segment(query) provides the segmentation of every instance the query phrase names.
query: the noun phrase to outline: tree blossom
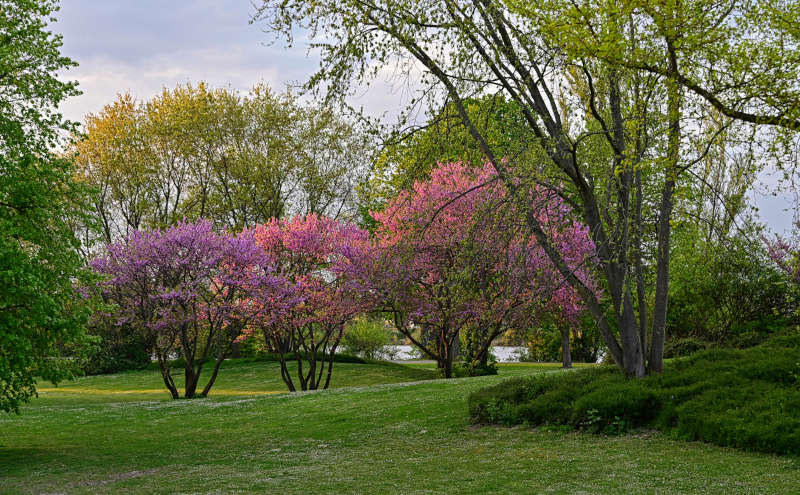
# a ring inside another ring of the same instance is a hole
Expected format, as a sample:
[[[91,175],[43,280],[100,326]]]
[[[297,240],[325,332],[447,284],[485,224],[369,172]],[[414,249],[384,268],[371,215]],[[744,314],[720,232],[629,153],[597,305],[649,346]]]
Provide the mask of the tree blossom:
[[[260,328],[266,341],[280,356],[281,376],[290,391],[295,391],[297,387],[288,368],[287,360],[294,359],[297,363],[297,377],[300,390],[312,390],[330,386],[334,355],[342,337],[346,323],[372,306],[368,295],[351,275],[361,272],[359,266],[367,252],[368,240],[367,232],[353,225],[339,222],[326,217],[312,214],[307,216],[274,221],[255,227],[251,232],[256,241],[270,259],[274,260],[288,279],[301,302],[287,307],[272,306],[260,316]]]
[[[383,309],[393,315],[397,328],[438,365],[446,377],[450,376],[459,335],[462,330],[471,329],[473,359],[485,362],[490,342],[508,328],[533,324],[539,317],[556,315],[565,322],[574,322],[583,307],[580,298],[552,264],[548,256],[517,220],[517,209],[497,180],[493,168],[488,165],[475,169],[460,163],[444,163],[433,169],[430,180],[415,183],[412,190],[401,193],[383,211],[371,213],[378,224],[371,276],[372,284],[384,304]],[[555,192],[538,187],[529,191],[526,200],[536,204],[535,212],[551,240],[576,275],[590,287],[597,288],[589,268],[595,250],[585,226],[573,220],[570,209]],[[429,345],[414,334],[417,328],[432,340]]]
[[[185,361],[185,397],[206,396],[213,385],[222,362],[229,353],[232,345],[251,321],[275,309],[263,303],[269,301],[276,306],[293,304],[291,284],[279,273],[275,264],[257,244],[251,234],[244,233],[237,236],[214,232],[210,221],[203,220],[196,223],[180,223],[164,230],[136,231],[123,241],[108,245],[104,256],[94,259],[91,264],[95,271],[106,276],[99,287],[104,298],[117,306],[116,311],[102,316],[143,333],[158,361],[164,383],[174,399],[179,397],[178,390],[170,372],[169,359],[178,352]],[[211,376],[202,391],[197,395],[197,387],[204,363],[213,355],[215,363]]]

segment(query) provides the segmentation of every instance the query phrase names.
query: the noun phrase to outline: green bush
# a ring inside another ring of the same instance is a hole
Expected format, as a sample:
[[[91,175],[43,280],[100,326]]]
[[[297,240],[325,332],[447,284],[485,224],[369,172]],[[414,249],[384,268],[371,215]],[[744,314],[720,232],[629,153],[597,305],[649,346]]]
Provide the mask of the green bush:
[[[149,346],[140,333],[133,330],[126,326],[120,327],[102,322],[89,327],[89,333],[97,337],[99,342],[94,348],[83,365],[83,372],[89,375],[116,373],[123,371],[143,369],[151,363],[151,357],[148,351]]]
[[[513,379],[475,392],[469,397],[469,411],[475,421],[501,424],[562,425],[593,432],[620,433],[636,427],[655,427],[677,438],[702,441],[754,451],[800,455],[800,364],[800,333],[795,332],[773,338],[760,346],[747,349],[708,349],[668,362],[664,373],[640,379],[627,379],[611,366],[571,372]]]
[[[496,375],[498,374],[498,370],[496,361],[490,361],[485,365],[470,363],[459,363],[453,366],[453,377],[470,377],[481,376]]]
[[[694,337],[685,337],[683,338],[673,338],[666,341],[664,348],[664,358],[670,358],[686,356],[713,346],[710,343]]]
[[[344,336],[341,343],[347,353],[360,356],[367,359],[376,359],[382,355],[385,351],[387,346],[391,343],[392,337],[392,331],[383,320],[373,319],[366,317],[359,317],[352,322],[346,327]]]
[[[798,323],[798,297],[797,286],[789,281],[786,276],[770,259],[757,231],[752,231],[747,234],[710,240],[693,226],[684,224],[675,230],[670,276],[669,312],[667,318],[667,341],[665,347],[665,356],[671,357],[684,355],[708,347],[746,348],[761,344],[777,333]]]

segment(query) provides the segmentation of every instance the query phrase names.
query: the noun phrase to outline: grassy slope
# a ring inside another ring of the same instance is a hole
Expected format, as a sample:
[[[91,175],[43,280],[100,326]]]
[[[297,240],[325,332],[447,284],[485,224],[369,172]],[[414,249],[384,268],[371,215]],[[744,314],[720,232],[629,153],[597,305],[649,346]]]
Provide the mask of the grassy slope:
[[[168,401],[155,372],[143,372],[85,378],[53,391],[47,390],[18,416],[0,416],[0,493],[548,493],[795,493],[800,479],[800,463],[793,459],[747,453],[700,444],[671,441],[657,434],[610,437],[539,430],[471,427],[468,422],[466,400],[468,393],[506,377],[552,370],[545,366],[502,366],[500,376],[371,386],[364,385],[429,378],[430,370],[372,365],[336,364],[333,386],[358,385],[350,388],[295,395],[265,393],[282,391],[275,363],[233,364],[221,373],[214,398],[189,401]]]

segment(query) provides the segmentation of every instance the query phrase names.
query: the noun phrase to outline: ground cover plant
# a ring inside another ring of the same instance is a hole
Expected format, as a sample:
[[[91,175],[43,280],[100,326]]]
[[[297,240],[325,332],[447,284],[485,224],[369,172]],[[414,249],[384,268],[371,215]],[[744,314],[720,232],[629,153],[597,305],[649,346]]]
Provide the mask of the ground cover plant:
[[[703,351],[669,362],[664,374],[631,381],[610,366],[555,376],[514,379],[474,393],[469,398],[470,413],[475,420],[500,424],[561,425],[597,432],[618,433],[637,427],[655,427],[677,438],[703,441],[755,451],[800,455],[800,359],[800,334],[775,338],[760,346],[747,349],[716,349]]]
[[[562,493],[646,494],[659,493],[795,494],[800,471],[797,459],[745,452],[703,444],[671,440],[657,433],[609,437],[542,429],[474,428],[466,411],[468,393],[516,375],[559,372],[559,364],[499,364],[499,376],[443,380],[420,380],[435,374],[432,366],[338,364],[329,391],[287,394],[275,362],[249,362],[225,361],[212,398],[173,402],[161,385],[158,371],[141,371],[81,378],[56,389],[42,382],[40,398],[23,407],[23,414],[0,416],[0,493],[31,493],[275,493],[298,494],[341,493]]]

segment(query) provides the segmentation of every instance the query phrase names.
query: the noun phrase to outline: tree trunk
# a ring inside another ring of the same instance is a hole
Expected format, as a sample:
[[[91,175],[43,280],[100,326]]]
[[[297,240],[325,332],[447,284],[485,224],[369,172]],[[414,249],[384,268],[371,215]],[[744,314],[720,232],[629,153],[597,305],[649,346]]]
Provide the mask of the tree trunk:
[[[451,357],[449,355],[448,357],[444,359],[442,364],[445,378],[449,378],[448,379],[453,377],[452,372],[452,366],[453,362]]]
[[[171,376],[170,371],[168,365],[164,366],[159,360],[162,378],[166,387],[170,393],[173,399],[179,399],[179,393],[172,377]]]
[[[620,331],[620,336],[622,341],[623,357],[623,366],[625,374],[630,377],[643,377],[646,373],[646,368],[645,357],[641,343],[639,326],[634,311],[632,296],[629,288],[625,287],[624,294],[621,319],[619,319]]]
[[[570,345],[570,328],[566,326],[562,326],[560,329],[561,339],[562,363],[562,368],[572,368],[572,361]]]
[[[212,374],[208,382],[204,388],[201,395],[206,398],[216,380],[218,373],[220,367],[224,359],[218,358],[215,363],[214,367],[212,371]]]
[[[240,358],[241,356],[241,347],[242,347],[240,342],[233,342],[231,348],[231,358]]]
[[[195,371],[193,366],[191,366],[188,360],[185,369],[185,387],[184,398],[194,398],[200,373]]]
[[[668,133],[668,161],[659,214],[658,233],[657,272],[650,355],[648,371],[660,374],[663,370],[663,356],[665,337],[666,319],[668,307],[671,219],[673,207],[673,194],[675,186],[675,177],[678,172],[678,164],[680,149],[680,89],[677,82],[672,78],[667,78],[667,101],[669,126]],[[673,46],[668,42],[668,56],[670,72],[673,76],[678,73],[677,60]]]

